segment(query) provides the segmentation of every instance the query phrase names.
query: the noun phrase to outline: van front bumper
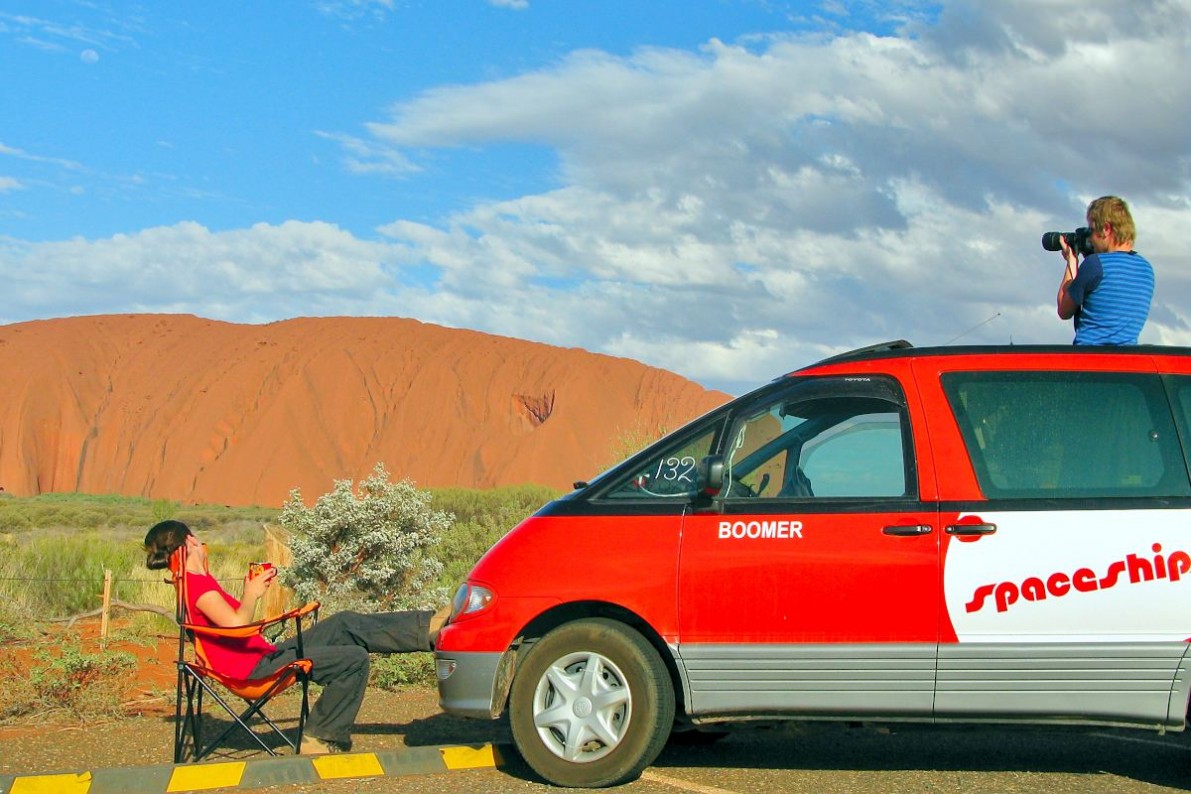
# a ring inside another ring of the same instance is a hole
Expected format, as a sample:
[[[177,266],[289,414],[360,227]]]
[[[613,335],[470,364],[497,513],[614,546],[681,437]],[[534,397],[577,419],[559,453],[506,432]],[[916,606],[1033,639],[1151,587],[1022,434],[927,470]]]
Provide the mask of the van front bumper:
[[[446,712],[455,715],[481,719],[496,719],[503,710],[506,688],[497,695],[496,688],[503,652],[463,652],[441,651],[435,653],[436,667],[441,708]]]

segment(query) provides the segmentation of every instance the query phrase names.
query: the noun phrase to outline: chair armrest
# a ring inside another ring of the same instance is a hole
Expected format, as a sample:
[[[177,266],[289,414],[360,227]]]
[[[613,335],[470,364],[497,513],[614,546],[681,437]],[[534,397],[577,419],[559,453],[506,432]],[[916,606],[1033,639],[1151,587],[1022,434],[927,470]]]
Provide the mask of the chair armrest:
[[[316,614],[320,607],[320,603],[316,601],[305,604],[299,608],[292,610],[274,620],[293,618],[302,618],[309,614],[314,613]]]

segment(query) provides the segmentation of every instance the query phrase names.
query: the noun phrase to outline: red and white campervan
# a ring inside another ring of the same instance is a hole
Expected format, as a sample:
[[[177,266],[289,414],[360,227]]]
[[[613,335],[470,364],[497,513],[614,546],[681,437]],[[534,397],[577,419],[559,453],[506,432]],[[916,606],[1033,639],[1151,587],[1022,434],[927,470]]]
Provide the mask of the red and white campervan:
[[[1121,348],[1024,347],[915,349],[900,341],[838,356],[786,375],[690,423],[523,521],[483,556],[460,589],[436,651],[441,704],[450,713],[493,719],[508,711],[515,744],[531,767],[552,783],[599,787],[632,779],[655,758],[671,732],[754,718],[1099,723],[1165,730],[1185,728],[1191,678],[1186,673],[1191,625],[1191,350],[1150,347]]]

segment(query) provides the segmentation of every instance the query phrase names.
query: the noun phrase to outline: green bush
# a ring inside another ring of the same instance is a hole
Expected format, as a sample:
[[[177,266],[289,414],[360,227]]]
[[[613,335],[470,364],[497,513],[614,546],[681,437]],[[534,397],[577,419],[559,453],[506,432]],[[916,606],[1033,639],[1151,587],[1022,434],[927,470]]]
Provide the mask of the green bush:
[[[0,646],[30,639],[36,635],[36,629],[34,623],[29,620],[28,614],[6,599],[0,599]]]
[[[427,652],[375,656],[371,659],[369,685],[389,691],[414,686],[433,686],[436,682],[434,654]]]
[[[233,521],[248,521],[258,526],[261,522],[275,520],[278,511],[274,508],[252,507],[229,507],[221,505],[194,505],[183,508],[175,502],[134,497],[70,493],[49,493],[31,497],[14,497],[7,495],[0,502],[0,533],[36,530],[76,530],[89,528],[117,530],[142,537],[148,528],[163,518],[179,518],[194,527],[219,528]]]
[[[120,716],[123,691],[129,677],[136,669],[136,659],[131,653],[112,651],[97,653],[86,653],[77,646],[66,646],[55,656],[42,651],[35,655],[35,664],[24,679],[24,683],[7,690],[0,716],[12,717],[47,711],[64,711],[79,719]]]

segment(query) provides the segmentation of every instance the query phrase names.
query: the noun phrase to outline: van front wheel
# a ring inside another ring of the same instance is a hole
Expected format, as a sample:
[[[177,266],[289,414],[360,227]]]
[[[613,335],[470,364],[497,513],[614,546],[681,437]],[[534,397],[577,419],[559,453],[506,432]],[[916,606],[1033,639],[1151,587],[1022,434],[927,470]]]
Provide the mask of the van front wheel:
[[[559,626],[533,645],[518,668],[510,694],[510,723],[516,748],[534,771],[553,784],[571,787],[598,787],[614,785],[635,779],[665,745],[674,716],[674,694],[667,671],[657,651],[637,632],[617,622],[604,619],[588,619]]]

